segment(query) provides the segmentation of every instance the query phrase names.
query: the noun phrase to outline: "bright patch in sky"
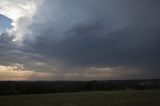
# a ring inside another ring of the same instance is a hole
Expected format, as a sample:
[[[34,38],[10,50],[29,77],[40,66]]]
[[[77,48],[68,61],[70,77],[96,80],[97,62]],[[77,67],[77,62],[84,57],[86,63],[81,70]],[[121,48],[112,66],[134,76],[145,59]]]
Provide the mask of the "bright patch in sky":
[[[28,70],[25,69],[22,64],[19,64],[17,63],[11,66],[6,66],[0,65],[0,80],[26,80],[32,78],[34,81],[34,77],[36,79],[41,79],[51,77],[51,74],[49,73],[40,72],[36,72]]]
[[[25,35],[29,35],[31,33],[28,28],[32,23],[32,18],[36,12],[37,9],[39,4],[41,3],[36,0],[12,0],[12,2],[9,0],[0,0],[0,14],[1,14],[11,19],[12,21],[11,26],[12,24],[13,28],[11,28],[9,32],[11,36],[15,36],[14,37],[13,41],[17,41],[19,42],[23,41]],[[42,3],[43,0],[41,0]]]

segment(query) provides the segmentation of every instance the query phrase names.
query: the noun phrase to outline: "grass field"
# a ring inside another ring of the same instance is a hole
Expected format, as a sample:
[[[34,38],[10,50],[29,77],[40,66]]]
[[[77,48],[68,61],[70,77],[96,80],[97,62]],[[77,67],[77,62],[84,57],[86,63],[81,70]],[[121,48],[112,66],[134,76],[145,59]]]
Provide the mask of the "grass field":
[[[30,95],[12,96],[0,96],[0,106],[160,106],[160,90],[149,90],[147,91],[106,91],[88,92],[70,93],[66,93],[48,94],[42,94]]]

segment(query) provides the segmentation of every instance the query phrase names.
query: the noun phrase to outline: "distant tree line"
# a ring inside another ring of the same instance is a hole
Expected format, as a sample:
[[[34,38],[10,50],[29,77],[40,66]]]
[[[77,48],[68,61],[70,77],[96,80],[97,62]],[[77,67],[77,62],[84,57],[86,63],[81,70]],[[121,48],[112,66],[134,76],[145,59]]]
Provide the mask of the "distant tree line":
[[[11,95],[30,94],[36,94],[49,93],[53,93],[70,92],[89,91],[100,91],[119,90],[136,90],[155,89],[160,89],[160,80],[116,80],[98,81],[95,80],[91,81],[0,81],[0,95]]]

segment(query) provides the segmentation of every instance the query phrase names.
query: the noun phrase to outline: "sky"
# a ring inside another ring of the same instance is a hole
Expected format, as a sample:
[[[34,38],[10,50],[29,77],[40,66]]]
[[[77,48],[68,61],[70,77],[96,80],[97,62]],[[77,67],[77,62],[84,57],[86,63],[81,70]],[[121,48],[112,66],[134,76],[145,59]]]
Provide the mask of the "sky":
[[[4,31],[11,28],[11,20],[8,18],[2,15],[0,15],[0,34],[4,32],[6,32]]]
[[[153,79],[160,78],[160,23],[160,0],[0,0],[0,80],[108,80],[131,79]]]

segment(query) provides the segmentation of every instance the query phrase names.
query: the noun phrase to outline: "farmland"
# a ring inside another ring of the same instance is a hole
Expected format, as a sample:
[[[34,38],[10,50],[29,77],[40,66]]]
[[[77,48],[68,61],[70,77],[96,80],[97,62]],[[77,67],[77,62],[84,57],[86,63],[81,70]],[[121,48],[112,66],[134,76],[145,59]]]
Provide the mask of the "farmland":
[[[125,90],[123,91],[99,91],[83,92],[67,93],[63,93],[45,94],[40,94],[24,95],[6,96],[0,96],[0,106],[160,106],[160,90]]]

